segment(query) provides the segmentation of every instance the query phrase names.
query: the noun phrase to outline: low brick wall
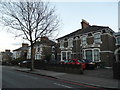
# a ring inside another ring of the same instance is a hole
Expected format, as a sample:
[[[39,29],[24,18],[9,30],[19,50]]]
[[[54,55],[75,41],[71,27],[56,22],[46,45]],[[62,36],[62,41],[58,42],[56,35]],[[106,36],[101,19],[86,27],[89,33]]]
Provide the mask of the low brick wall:
[[[120,79],[120,62],[117,62],[113,63],[113,78],[118,79]]]
[[[39,63],[39,67],[35,67],[35,68],[40,69],[48,70],[60,72],[72,73],[83,74],[83,69],[82,71],[81,65],[73,65],[69,64],[71,65],[65,64],[42,64],[40,65]]]

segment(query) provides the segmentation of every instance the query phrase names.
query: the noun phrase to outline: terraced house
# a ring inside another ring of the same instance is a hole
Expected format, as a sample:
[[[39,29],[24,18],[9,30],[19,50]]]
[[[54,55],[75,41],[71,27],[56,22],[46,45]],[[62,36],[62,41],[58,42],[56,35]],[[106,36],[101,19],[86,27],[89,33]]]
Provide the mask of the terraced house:
[[[115,44],[116,41],[115,40],[114,34],[115,32],[110,28],[106,26],[100,26],[94,25],[90,25],[87,21],[83,20],[82,19],[81,26],[82,28],[75,31],[69,34],[64,36],[57,39],[59,45],[58,58],[58,59],[62,61],[68,59],[72,58],[81,59],[85,59],[95,62],[102,62],[107,66],[112,66],[112,64],[114,60],[114,52],[116,47]]]

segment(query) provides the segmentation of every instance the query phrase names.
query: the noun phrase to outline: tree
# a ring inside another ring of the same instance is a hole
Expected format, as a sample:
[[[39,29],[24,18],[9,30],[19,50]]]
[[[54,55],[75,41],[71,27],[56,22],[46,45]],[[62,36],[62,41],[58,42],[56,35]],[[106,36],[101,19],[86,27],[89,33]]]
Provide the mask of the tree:
[[[1,2],[0,5],[1,8],[0,11],[2,14],[2,18],[1,22],[6,26],[10,28],[11,32],[15,32],[13,33],[17,36],[15,37],[21,36],[24,38],[22,39],[28,40],[30,42],[31,52],[31,70],[35,69],[34,68],[34,62],[33,49],[34,45],[39,38],[43,36],[50,36],[54,33],[53,32],[57,30],[59,26],[59,20],[55,12],[55,7],[50,7],[50,4],[47,2],[41,2],[43,1],[36,2],[32,1],[34,2]],[[14,31],[12,30],[16,30],[16,32]]]

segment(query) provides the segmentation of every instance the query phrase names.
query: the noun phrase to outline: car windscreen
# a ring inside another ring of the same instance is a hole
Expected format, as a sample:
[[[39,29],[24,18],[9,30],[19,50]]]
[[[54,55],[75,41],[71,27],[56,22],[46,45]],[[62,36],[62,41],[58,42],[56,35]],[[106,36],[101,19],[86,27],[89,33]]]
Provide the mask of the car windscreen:
[[[81,60],[77,60],[78,62],[83,63],[83,61]]]

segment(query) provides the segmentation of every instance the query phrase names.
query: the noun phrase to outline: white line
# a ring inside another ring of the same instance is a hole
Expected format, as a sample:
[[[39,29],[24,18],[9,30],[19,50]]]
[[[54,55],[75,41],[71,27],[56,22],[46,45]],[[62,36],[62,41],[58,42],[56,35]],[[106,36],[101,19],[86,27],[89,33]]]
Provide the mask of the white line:
[[[59,86],[62,86],[68,88],[72,88],[72,87],[61,84],[57,83],[52,83]]]

